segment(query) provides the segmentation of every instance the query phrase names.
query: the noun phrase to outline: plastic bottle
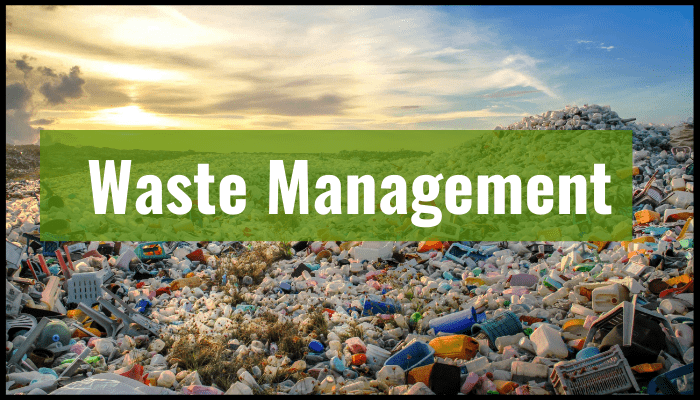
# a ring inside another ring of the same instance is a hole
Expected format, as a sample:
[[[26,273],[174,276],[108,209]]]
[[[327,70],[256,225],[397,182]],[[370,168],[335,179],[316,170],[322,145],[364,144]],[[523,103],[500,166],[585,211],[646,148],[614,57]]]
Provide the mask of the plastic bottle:
[[[470,372],[460,390],[461,393],[465,394],[469,394],[476,386],[479,382],[480,380],[480,376],[474,372]]]
[[[538,364],[520,361],[514,361],[511,366],[511,372],[514,378],[519,377],[524,378],[525,381],[534,380],[539,380],[548,378],[548,367],[542,364]]]
[[[690,348],[693,344],[693,328],[686,324],[676,324],[674,328],[675,328],[675,335],[678,341],[684,349]]]
[[[585,316],[597,316],[596,312],[590,309],[579,304],[573,304],[570,309],[570,313],[571,312],[578,315]]]
[[[514,335],[502,336],[495,339],[495,344],[500,354],[502,353],[504,348],[511,345],[517,344],[521,339],[526,337],[523,332]]]
[[[490,364],[488,358],[484,356],[473,359],[465,364],[467,371],[472,372],[478,372],[487,369]]]
[[[550,294],[545,297],[542,301],[545,306],[550,306],[554,305],[557,301],[565,298],[568,296],[569,290],[568,288],[562,287],[555,292]]]

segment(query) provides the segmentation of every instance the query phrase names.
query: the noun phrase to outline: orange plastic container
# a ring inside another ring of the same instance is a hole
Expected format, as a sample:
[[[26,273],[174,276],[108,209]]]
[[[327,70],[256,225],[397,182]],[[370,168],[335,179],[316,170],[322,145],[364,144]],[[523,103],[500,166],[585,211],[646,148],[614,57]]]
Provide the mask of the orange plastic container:
[[[421,241],[418,246],[418,252],[427,252],[433,250],[441,251],[443,249],[443,245],[442,242],[438,241]]]
[[[507,394],[513,391],[519,386],[517,383],[510,381],[495,380],[493,381],[496,386],[497,390],[499,394]]]
[[[470,360],[475,356],[479,349],[479,345],[477,341],[471,337],[464,335],[451,335],[434,338],[428,343],[435,351],[435,357]]]
[[[637,224],[643,224],[652,222],[660,219],[660,214],[657,212],[649,210],[643,210],[636,212],[634,216],[637,222]]]
[[[425,385],[429,386],[429,381],[430,377],[434,364],[435,363],[431,364],[414,368],[408,371],[407,376],[407,384],[414,384],[420,382],[424,383]]]
[[[366,363],[367,359],[366,355],[361,353],[357,353],[359,354],[354,354],[351,361],[353,365],[361,365]]]

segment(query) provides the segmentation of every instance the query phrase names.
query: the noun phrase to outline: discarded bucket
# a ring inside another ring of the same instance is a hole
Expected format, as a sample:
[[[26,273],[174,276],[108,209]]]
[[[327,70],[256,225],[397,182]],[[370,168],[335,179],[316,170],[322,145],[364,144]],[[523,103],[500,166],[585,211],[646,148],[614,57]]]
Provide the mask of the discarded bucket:
[[[495,340],[497,337],[514,335],[522,331],[522,326],[518,317],[513,313],[509,311],[505,311],[494,318],[494,319],[473,325],[471,329],[472,337],[483,333],[488,338],[490,347],[496,351]]]
[[[401,367],[405,371],[407,371],[417,367],[430,364],[434,362],[434,356],[435,350],[431,347],[423,342],[415,341],[415,342],[403,349],[386,360],[384,364],[385,366],[396,365]]]

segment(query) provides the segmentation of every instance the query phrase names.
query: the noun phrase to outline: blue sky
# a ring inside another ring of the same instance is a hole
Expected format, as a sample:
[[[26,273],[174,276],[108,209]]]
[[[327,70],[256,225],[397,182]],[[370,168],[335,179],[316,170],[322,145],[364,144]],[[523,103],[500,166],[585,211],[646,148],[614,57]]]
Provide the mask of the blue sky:
[[[621,114],[636,117],[645,122],[674,123],[693,115],[693,8],[689,6],[645,7],[616,6],[602,7],[546,6],[514,7],[491,7],[487,6],[461,7],[438,7],[450,23],[457,24],[464,18],[483,21],[497,33],[500,45],[541,60],[542,70],[551,72],[550,79],[543,78],[556,92],[565,103],[582,101],[610,104]],[[540,99],[538,104],[563,104]],[[519,106],[528,107],[525,103],[513,102]],[[530,99],[544,96],[530,95]]]
[[[70,6],[7,6],[6,35],[6,142],[11,143],[35,143],[39,129],[488,129],[517,121],[526,116],[586,103],[610,106],[624,118],[635,117],[641,122],[675,124],[693,115],[693,7],[488,7],[210,7],[152,6],[104,7]]]

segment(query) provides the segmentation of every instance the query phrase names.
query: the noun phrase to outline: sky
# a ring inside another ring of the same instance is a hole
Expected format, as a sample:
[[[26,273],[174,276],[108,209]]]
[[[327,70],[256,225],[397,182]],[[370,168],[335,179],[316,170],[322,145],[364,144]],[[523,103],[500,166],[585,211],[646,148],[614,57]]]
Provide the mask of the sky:
[[[674,125],[693,116],[693,7],[659,7],[483,6],[461,7],[353,7],[7,6],[6,11],[6,144],[37,143],[40,129],[488,129],[516,122],[527,116],[584,104],[610,105],[622,118],[636,117],[639,123],[662,123]]]

